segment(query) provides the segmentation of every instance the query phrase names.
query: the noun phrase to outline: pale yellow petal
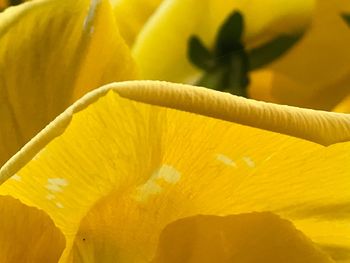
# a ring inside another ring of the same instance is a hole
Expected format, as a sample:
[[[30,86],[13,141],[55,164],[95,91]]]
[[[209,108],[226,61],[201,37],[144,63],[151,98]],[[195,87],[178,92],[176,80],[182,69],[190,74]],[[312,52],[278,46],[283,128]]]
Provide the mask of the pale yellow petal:
[[[292,33],[304,27],[310,19],[315,0],[298,0],[288,1],[270,0],[266,1],[224,0],[204,0],[199,2],[195,0],[170,0],[163,2],[140,33],[133,49],[134,56],[140,67],[140,73],[143,78],[183,82],[190,82],[192,78],[199,71],[187,60],[187,46],[189,37],[194,34],[199,36],[209,47],[213,44],[218,28],[229,14],[235,10],[239,10],[243,13],[246,23],[245,39],[249,46],[256,45],[273,37],[283,32]]]
[[[0,166],[14,154],[37,133],[73,102],[88,91],[106,83],[135,78],[134,66],[128,49],[118,33],[112,10],[107,0],[99,1],[82,0],[74,1],[67,0],[53,1],[38,0],[8,9],[0,15],[0,121],[1,125],[0,134]]]
[[[0,247],[0,262],[4,262],[13,263],[17,262],[36,263],[41,262],[50,263],[54,263],[58,261],[65,246],[64,236],[62,234],[55,226],[52,221],[44,212],[37,209],[29,207],[23,204],[11,197],[3,196],[0,199]],[[19,181],[20,181],[20,177],[18,176],[13,179]]]
[[[143,27],[147,22],[149,18],[163,1],[164,0],[112,0],[115,15],[121,34],[129,46],[132,46],[139,33]]]
[[[293,222],[297,229],[301,231],[334,259],[339,258],[339,251],[350,250],[349,216],[350,188],[349,172],[350,156],[349,130],[350,122],[348,115],[307,110],[253,101],[201,88],[160,82],[135,82],[112,84],[91,93],[76,103],[38,135],[0,170],[2,181],[15,174],[21,177],[21,182],[8,180],[0,186],[0,195],[10,194],[24,203],[46,211],[66,237],[66,249],[60,262],[96,262],[116,260],[120,262],[148,262],[154,258],[160,233],[166,225],[178,219],[199,214],[226,215],[259,211],[271,211]]]

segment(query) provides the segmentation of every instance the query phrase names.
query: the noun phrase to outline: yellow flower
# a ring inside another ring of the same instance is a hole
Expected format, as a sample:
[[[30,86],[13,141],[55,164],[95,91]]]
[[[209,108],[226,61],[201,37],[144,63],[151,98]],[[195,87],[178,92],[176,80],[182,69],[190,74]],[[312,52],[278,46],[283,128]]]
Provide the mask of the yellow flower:
[[[265,42],[281,34],[290,34],[304,28],[311,21],[311,25],[300,42],[285,55],[264,69],[252,72],[249,90],[249,97],[256,99],[308,108],[346,112],[350,110],[349,86],[348,47],[350,43],[350,28],[342,18],[343,13],[350,13],[350,5],[348,0],[298,0],[285,2],[276,0],[247,2],[243,0],[227,1],[217,1],[209,0],[201,1],[200,6],[196,0],[189,1],[173,0],[164,1],[160,0],[110,0],[113,5],[114,12],[121,34],[132,50],[133,55],[140,69],[140,77],[144,79],[164,80],[185,83],[193,83],[200,73],[198,69],[189,61],[186,54],[189,37],[194,34],[200,36],[208,46],[212,45],[219,26],[232,10],[240,10],[248,23],[244,37],[247,47],[255,46]],[[0,1],[0,8],[6,3]]]
[[[2,108],[0,112],[0,123],[6,124],[0,133],[0,165],[4,164],[16,152],[60,113],[85,93],[102,85],[115,81],[127,80],[140,78],[145,79],[174,80],[181,82],[186,82],[199,72],[186,58],[187,39],[195,33],[206,42],[211,42],[223,20],[234,9],[241,10],[247,17],[247,25],[246,38],[248,42],[256,43],[270,39],[284,31],[295,31],[307,23],[315,0],[296,0],[286,8],[280,1],[272,0],[266,1],[262,7],[261,4],[254,5],[254,9],[244,1],[223,2],[210,0],[203,1],[198,10],[193,8],[197,1],[164,1],[156,0],[142,1],[142,9],[138,1],[125,0],[111,1],[96,1],[80,0],[73,3],[66,1],[57,1],[42,0],[23,4],[19,7],[10,8],[3,13],[0,28],[0,64],[3,77],[0,86]],[[275,10],[276,15],[271,17],[262,10]],[[205,20],[202,14],[209,10],[213,13]],[[283,19],[285,27],[279,24]],[[140,73],[136,73],[136,63]],[[172,40],[175,31],[176,41]],[[117,23],[121,29],[119,34]],[[164,45],[170,41],[172,45]],[[192,25],[186,25],[188,20]],[[184,19],[178,20],[179,15]],[[20,40],[17,33],[21,34]]]
[[[136,78],[135,67],[128,48],[118,32],[112,9],[108,1],[59,1],[38,0],[6,11],[0,15],[0,146],[1,163],[16,154],[0,168],[0,245],[0,262],[155,262],[311,262],[346,262],[350,260],[349,204],[350,200],[349,158],[350,116],[343,114],[324,112],[254,101],[194,86],[154,81],[132,81],[113,83],[94,89],[106,83]],[[43,127],[59,114],[61,114],[45,128]]]
[[[207,46],[212,46],[218,29],[233,10],[237,10],[242,13],[246,21],[246,26],[243,39],[248,47],[256,46],[282,34],[292,34],[304,29],[309,24],[316,0],[308,0],[280,1],[276,0],[254,1],[237,0],[233,1],[221,0],[202,0],[200,6],[196,0],[183,1],[179,0],[169,0],[162,3],[140,31],[132,47],[133,54],[140,68],[141,77],[147,79],[162,80],[185,83],[193,81],[193,77],[201,73],[187,58],[188,40],[193,34],[199,36]]]
[[[2,260],[17,255],[17,250],[26,251],[27,242],[40,245],[31,246],[27,256],[33,255],[33,263],[45,256],[46,262],[55,262],[62,252],[61,262],[150,262],[156,255],[158,240],[163,228],[172,223],[159,246],[158,258],[154,262],[170,262],[162,259],[172,257],[172,247],[186,258],[189,248],[200,249],[205,257],[223,253],[214,246],[210,247],[205,233],[215,236],[221,231],[234,235],[224,235],[221,248],[227,247],[226,256],[233,256],[236,250],[245,251],[236,256],[238,260],[254,253],[256,247],[256,258],[270,251],[265,262],[330,262],[349,259],[349,218],[348,209],[350,197],[349,156],[350,118],[346,115],[293,108],[253,101],[206,89],[161,82],[136,81],[110,84],[87,95],[72,106],[31,141],[1,169],[1,188],[3,218],[10,218],[2,223],[2,228],[13,235],[0,234],[7,246],[0,254]],[[242,229],[256,229],[241,241],[234,234],[242,235]],[[40,233],[46,229],[40,240],[31,240],[31,232]],[[253,242],[257,238],[261,241],[249,249],[243,244]],[[195,225],[198,230],[190,233],[185,224]],[[199,254],[189,262],[204,262]],[[245,214],[268,211],[273,214]],[[269,232],[274,238],[264,239]],[[188,218],[197,215],[207,215],[199,218]],[[183,246],[187,239],[191,246]],[[272,247],[281,244],[281,250]],[[294,240],[296,247],[287,241]],[[274,214],[292,223],[279,219]],[[289,258],[292,252],[296,258]],[[237,228],[234,222],[242,226]]]
[[[255,46],[281,34],[290,34],[301,29],[307,29],[298,44],[273,63],[264,69],[252,72],[249,93],[250,98],[278,103],[323,110],[348,112],[350,108],[349,88],[350,84],[349,74],[350,70],[349,65],[350,28],[342,18],[343,14],[350,13],[350,2],[346,0],[334,0],[280,1],[276,0],[262,1],[246,1],[242,0],[228,1],[202,1],[200,6],[196,0],[188,1],[175,0],[163,1],[141,1],[147,5],[147,12],[140,14],[134,3],[128,6],[129,0],[124,0],[116,7],[117,19],[121,20],[122,33],[127,39],[137,63],[140,67],[141,78],[147,79],[164,80],[185,83],[193,83],[200,72],[187,58],[188,40],[191,35],[198,35],[208,47],[213,45],[215,35],[223,21],[234,9],[242,12],[247,23],[244,39],[247,47]],[[125,20],[124,13],[136,15],[128,15]],[[127,18],[132,17],[132,22]]]

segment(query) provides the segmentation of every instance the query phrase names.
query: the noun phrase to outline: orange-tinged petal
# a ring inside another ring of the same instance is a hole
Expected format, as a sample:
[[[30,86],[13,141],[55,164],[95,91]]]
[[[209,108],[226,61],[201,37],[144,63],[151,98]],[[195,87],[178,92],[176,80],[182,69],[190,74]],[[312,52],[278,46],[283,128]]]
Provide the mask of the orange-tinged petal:
[[[87,92],[105,83],[134,78],[135,74],[134,65],[127,47],[118,33],[112,10],[107,0],[99,1],[80,0],[44,1],[34,1],[10,8],[0,14],[0,121],[1,125],[0,134],[0,166],[6,161],[37,133],[74,101]]]
[[[251,73],[251,81],[248,89],[249,91],[249,97],[264,101],[276,103],[281,103],[281,101],[276,97],[273,89],[271,88],[275,86],[275,83],[279,83],[283,86],[280,87],[288,87],[289,91],[287,100],[291,101],[292,100],[296,102],[301,102],[302,100],[299,93],[294,91],[302,90],[306,90],[308,87],[302,87],[300,83],[295,80],[290,78],[286,75],[279,72],[266,69],[255,71]],[[284,95],[287,97],[287,94]]]
[[[313,20],[310,28],[300,42],[289,52],[279,60],[269,67],[275,75],[272,80],[269,88],[274,102],[291,105],[316,109],[331,110],[350,93],[350,52],[348,52],[350,44],[350,28],[342,18],[342,14],[350,12],[350,2],[346,0],[338,0],[332,1],[322,0],[318,0]],[[259,81],[252,82],[256,83],[252,89],[258,89]],[[258,99],[263,98],[258,95],[252,97]]]
[[[0,10],[6,7],[7,7],[7,1],[5,0],[0,0]]]

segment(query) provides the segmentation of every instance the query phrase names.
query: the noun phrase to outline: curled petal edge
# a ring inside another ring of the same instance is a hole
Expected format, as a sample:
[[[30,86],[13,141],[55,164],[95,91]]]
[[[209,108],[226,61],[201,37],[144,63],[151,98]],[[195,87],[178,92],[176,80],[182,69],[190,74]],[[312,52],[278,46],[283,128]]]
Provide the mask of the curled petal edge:
[[[0,169],[0,183],[4,182],[26,164],[30,160],[46,145],[54,138],[61,135],[69,124],[74,114],[82,110],[111,91],[124,98],[140,102],[179,110],[223,120],[292,136],[311,141],[325,146],[350,140],[350,115],[346,114],[306,109],[289,106],[257,101],[195,86],[158,81],[126,81],[106,85],[87,94],[68,108],[29,142]]]

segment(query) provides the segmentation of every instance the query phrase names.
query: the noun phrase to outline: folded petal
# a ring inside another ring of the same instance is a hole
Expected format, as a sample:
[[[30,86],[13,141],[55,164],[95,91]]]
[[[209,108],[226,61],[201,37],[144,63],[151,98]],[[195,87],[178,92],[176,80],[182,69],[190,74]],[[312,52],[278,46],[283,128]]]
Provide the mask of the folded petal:
[[[116,19],[120,30],[121,34],[129,46],[132,46],[139,33],[150,17],[155,11],[162,2],[164,0],[110,0],[112,1]]]
[[[36,263],[41,262],[54,263],[58,261],[65,246],[64,237],[51,220],[43,211],[25,205],[11,197],[5,196],[0,196],[0,213],[1,217],[0,232],[0,245],[1,243],[0,258],[0,262],[21,262]],[[14,177],[15,180],[19,178]]]
[[[134,66],[128,49],[119,34],[115,23],[114,16],[108,1],[91,1],[87,0],[69,1],[47,1],[43,0],[27,3],[8,9],[0,15],[0,121],[1,125],[0,134],[0,166],[15,153],[38,132],[73,102],[88,91],[108,82],[134,78]]]
[[[160,234],[164,227],[175,220],[200,214],[215,215],[226,215],[262,211],[271,211],[291,221],[300,230],[334,259],[341,257],[339,252],[350,249],[349,226],[350,181],[348,177],[350,160],[349,152],[350,120],[349,115],[301,109],[253,101],[197,87],[159,82],[136,82],[112,84],[91,93],[73,105],[39,134],[0,170],[0,176],[3,181],[15,174],[21,180],[7,180],[0,186],[0,194],[14,196],[25,204],[39,208],[46,212],[66,237],[66,249],[60,263],[70,259],[76,262],[99,262],[113,259],[122,262],[150,261],[154,258]]]
[[[133,50],[134,55],[140,67],[140,72],[143,78],[183,82],[189,82],[198,72],[193,65],[191,65],[187,57],[188,40],[193,35],[197,35],[209,46],[213,45],[214,39],[219,27],[227,16],[235,10],[241,11],[247,24],[245,32],[245,38],[248,45],[258,44],[268,40],[282,33],[291,33],[304,27],[309,20],[313,9],[314,0],[300,1],[280,1],[276,0],[262,1],[248,1],[240,0],[236,1],[214,0],[206,0],[199,3],[195,0],[184,1],[180,0],[163,1],[163,2],[142,30],[135,43]]]
[[[350,65],[349,63],[350,55],[349,49],[350,43],[350,28],[341,16],[345,13],[350,13],[350,2],[346,0],[338,0],[332,1],[318,0],[312,22],[310,28],[300,42],[289,52],[279,60],[269,67],[273,76],[269,88],[269,93],[273,95],[271,101],[291,105],[316,109],[331,110],[350,93]],[[259,90],[259,80],[255,80],[252,89]],[[252,94],[254,99],[265,99],[257,94]]]

